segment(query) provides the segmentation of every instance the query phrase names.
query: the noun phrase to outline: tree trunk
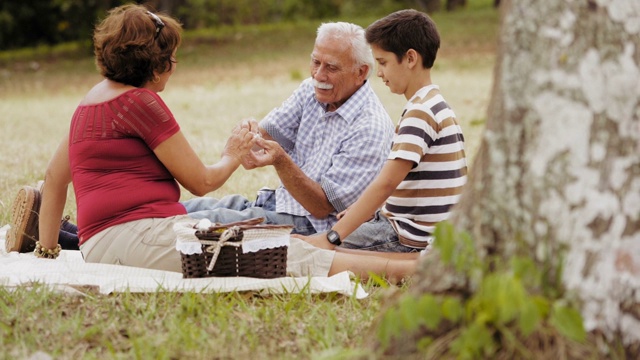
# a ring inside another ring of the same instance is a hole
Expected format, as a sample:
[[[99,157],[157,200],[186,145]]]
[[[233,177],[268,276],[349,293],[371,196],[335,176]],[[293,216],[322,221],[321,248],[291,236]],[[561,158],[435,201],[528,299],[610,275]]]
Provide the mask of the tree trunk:
[[[145,5],[156,11],[171,15],[175,15],[177,10],[178,6],[184,2],[181,0],[150,0],[145,2]]]
[[[462,8],[466,6],[467,2],[467,0],[447,0],[446,3],[446,10],[449,11],[454,11],[460,8]]]
[[[440,11],[441,7],[441,0],[413,0],[413,1],[418,10],[419,9],[430,14]]]
[[[640,345],[640,3],[635,0],[588,0],[574,1],[506,0],[501,3],[502,21],[499,51],[487,124],[481,147],[471,168],[469,184],[451,219],[456,227],[471,234],[481,255],[494,254],[506,260],[518,255],[532,257],[539,265],[559,270],[559,288],[577,297],[586,330],[603,335],[608,340],[619,339],[627,347]],[[436,253],[424,260],[412,290],[417,293],[474,292],[473,286],[442,265]]]

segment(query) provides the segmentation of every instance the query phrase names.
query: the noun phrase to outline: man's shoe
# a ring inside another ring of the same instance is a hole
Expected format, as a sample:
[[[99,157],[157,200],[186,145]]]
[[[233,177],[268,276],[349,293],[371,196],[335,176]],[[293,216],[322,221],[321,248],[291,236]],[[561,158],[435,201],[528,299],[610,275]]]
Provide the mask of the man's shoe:
[[[16,251],[23,253],[34,251],[36,242],[38,239],[38,216],[41,200],[41,194],[36,188],[29,186],[24,186],[19,191],[13,202],[11,212],[10,228],[7,233],[5,246],[7,252]]]

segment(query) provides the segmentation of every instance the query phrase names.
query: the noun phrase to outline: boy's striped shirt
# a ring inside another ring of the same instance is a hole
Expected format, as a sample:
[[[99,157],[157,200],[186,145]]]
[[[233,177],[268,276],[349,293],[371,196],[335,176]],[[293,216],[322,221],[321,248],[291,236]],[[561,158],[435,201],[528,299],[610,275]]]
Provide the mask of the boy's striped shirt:
[[[419,90],[406,105],[401,118],[397,126],[391,153],[388,158],[410,160],[415,166],[388,199],[381,212],[389,219],[398,233],[400,242],[408,247],[425,248],[432,239],[431,235],[437,223],[448,218],[451,206],[457,203],[467,179],[467,168],[462,130],[456,120],[455,115],[442,96],[437,86],[431,85]]]

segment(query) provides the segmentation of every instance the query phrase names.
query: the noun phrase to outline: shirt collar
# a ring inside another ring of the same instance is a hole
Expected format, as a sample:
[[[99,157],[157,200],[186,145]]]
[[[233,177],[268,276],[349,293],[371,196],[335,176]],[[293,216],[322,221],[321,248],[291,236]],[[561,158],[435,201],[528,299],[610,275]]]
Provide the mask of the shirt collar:
[[[371,88],[368,80],[365,80],[361,87],[350,97],[333,113],[336,114],[347,121],[350,125],[360,113],[360,111],[358,111],[372,94],[372,88]],[[326,112],[327,105],[323,103],[319,103]]]

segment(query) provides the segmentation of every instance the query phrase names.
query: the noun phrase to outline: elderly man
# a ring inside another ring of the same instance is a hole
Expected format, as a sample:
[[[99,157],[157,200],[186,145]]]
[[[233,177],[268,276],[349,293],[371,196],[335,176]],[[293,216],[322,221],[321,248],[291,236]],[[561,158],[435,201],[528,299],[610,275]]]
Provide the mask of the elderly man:
[[[293,233],[306,235],[328,230],[336,221],[336,215],[354,202],[379,172],[389,152],[394,130],[392,121],[367,80],[373,69],[374,61],[362,28],[354,24],[339,22],[322,24],[318,29],[310,65],[311,77],[303,81],[297,90],[279,107],[274,109],[258,124],[254,122],[251,127],[263,137],[258,142],[261,148],[243,160],[243,166],[248,169],[272,165],[282,182],[276,190],[261,190],[255,203],[239,195],[231,195],[218,200],[211,198],[197,198],[183,202],[190,216],[196,218],[207,218],[214,222],[225,223],[257,217],[264,217],[267,223],[294,224]]]

